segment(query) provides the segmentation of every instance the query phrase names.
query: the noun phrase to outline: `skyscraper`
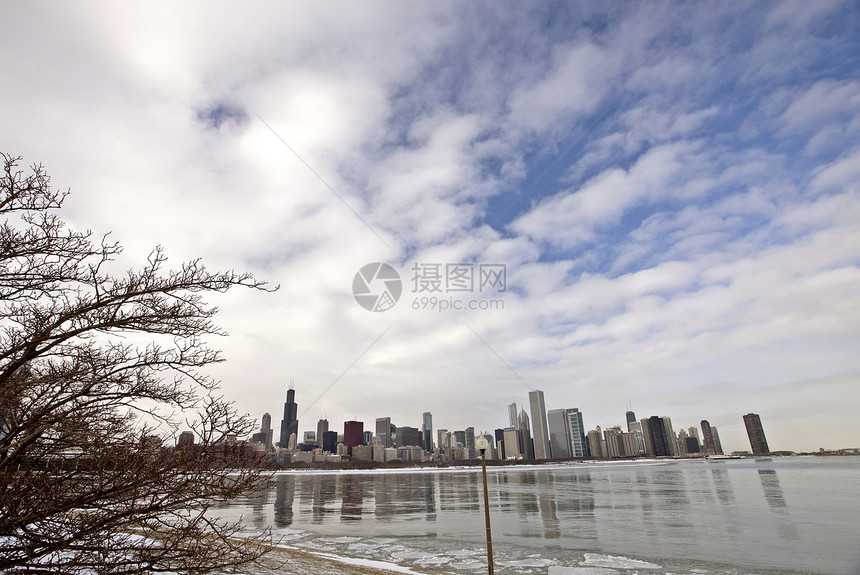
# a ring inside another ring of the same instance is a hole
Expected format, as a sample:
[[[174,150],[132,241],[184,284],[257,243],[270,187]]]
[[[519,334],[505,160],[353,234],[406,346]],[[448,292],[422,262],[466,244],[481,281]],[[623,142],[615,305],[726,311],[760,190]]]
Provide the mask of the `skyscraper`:
[[[554,409],[548,411],[547,416],[550,443],[552,458],[557,458],[566,459],[571,457],[571,447],[570,434],[568,426],[567,409]]]
[[[673,448],[671,444],[676,443],[674,435],[671,430],[671,423],[664,420],[669,418],[655,416],[640,420],[646,448],[647,454],[653,456],[668,456],[677,454],[677,447]]]
[[[494,432],[495,443],[497,447],[497,458],[503,460],[506,458],[504,447],[504,430],[500,428],[496,428]]]
[[[512,427],[508,427],[503,430],[503,435],[504,459],[518,459],[524,457],[523,445],[521,431]]]
[[[252,435],[251,441],[262,443],[267,448],[271,448],[273,440],[273,431],[271,427],[271,416],[269,413],[265,413],[262,417],[262,421],[260,431]]]
[[[701,420],[700,425],[702,433],[702,440],[703,450],[706,455],[713,455],[717,453],[710,425],[707,420]]]
[[[442,454],[447,446],[448,429],[438,429],[437,432],[437,439],[436,446],[439,453]]]
[[[770,453],[759,415],[754,413],[747,413],[743,418],[752,450],[753,454],[765,454]]]
[[[629,434],[633,429],[632,425],[635,427],[637,422],[635,414],[632,410],[628,410],[626,413],[627,430]]]
[[[585,457],[589,456],[589,449],[583,421],[582,414],[577,408],[566,409],[567,413],[568,429],[571,442],[571,457]]]
[[[322,446],[323,451],[333,454],[337,452],[338,437],[338,433],[335,431],[326,431],[323,433]]]
[[[323,438],[325,432],[329,431],[329,425],[328,420],[323,418],[318,421],[316,434],[316,438],[319,445],[322,446]]]
[[[384,417],[382,418],[377,418],[376,423],[376,437],[378,437],[381,444],[385,449],[393,446],[393,438],[391,432],[391,417]]]
[[[473,427],[467,427],[465,431],[465,439],[464,446],[466,449],[467,454],[467,458],[471,459],[477,457],[477,453],[475,445],[476,437],[475,432]]]
[[[521,409],[518,418],[518,427],[522,440],[522,454],[524,459],[529,460],[535,460],[535,454],[533,442],[531,434],[529,418],[524,409]]]
[[[518,412],[516,402],[508,405],[508,409],[509,421],[510,427],[514,429],[519,429],[518,424]]]
[[[363,427],[363,422],[359,421],[347,421],[344,425],[344,444],[347,451],[347,455],[352,455],[352,448],[357,445],[362,445],[364,440]]]
[[[587,431],[586,438],[587,436],[588,450],[591,457],[602,459],[606,458],[605,444],[602,435],[602,431],[599,425],[594,430]]]
[[[714,444],[715,454],[722,455],[723,451],[721,444],[719,433],[717,428],[713,426],[710,428]]]
[[[533,390],[529,392],[529,398],[534,440],[535,458],[540,460],[552,458],[549,438],[546,409],[543,391],[537,390]]]
[[[671,419],[667,416],[661,416],[660,419],[663,425],[664,433],[666,439],[668,455],[671,456],[679,456],[679,450],[677,438],[672,426]]]
[[[432,414],[429,412],[425,412],[422,417],[423,421],[422,425],[423,443],[424,441],[423,449],[429,453],[433,452],[432,431]]]
[[[414,446],[420,446],[420,434],[418,429],[410,426],[396,427],[395,443],[397,447]]]
[[[295,390],[291,387],[287,392],[286,401],[284,405],[284,414],[281,424],[279,440],[279,447],[286,448],[289,446],[289,439],[292,434],[298,435],[297,405],[295,402]]]

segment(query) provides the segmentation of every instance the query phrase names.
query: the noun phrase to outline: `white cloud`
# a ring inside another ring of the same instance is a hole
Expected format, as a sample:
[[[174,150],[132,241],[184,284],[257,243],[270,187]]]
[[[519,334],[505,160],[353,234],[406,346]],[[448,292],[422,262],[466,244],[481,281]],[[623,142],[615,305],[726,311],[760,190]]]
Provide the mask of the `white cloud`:
[[[858,89],[845,30],[816,35],[840,5],[708,6],[615,7],[602,27],[548,26],[540,9],[472,7],[372,4],[331,6],[263,5],[223,11],[197,4],[163,6],[9,7],[10,29],[2,36],[5,150],[45,164],[58,187],[73,187],[64,214],[75,227],[112,231],[128,247],[120,269],[141,261],[152,246],[163,243],[175,262],[201,255],[211,267],[249,269],[283,288],[274,295],[238,291],[216,299],[231,337],[218,342],[229,361],[212,369],[244,410],[278,414],[289,376],[295,376],[301,411],[319,396],[301,426],[327,413],[335,429],[340,420],[391,415],[397,424],[414,424],[422,411],[434,411],[438,427],[501,426],[511,395],[522,401],[528,384],[546,391],[548,404],[582,407],[588,425],[620,423],[625,400],[681,420],[736,418],[748,411],[773,409],[771,424],[791,435],[788,413],[798,414],[811,395],[802,385],[820,386],[821,394],[856,399],[847,382],[857,369],[858,165]],[[349,290],[354,272],[369,261],[391,261],[406,275],[412,261],[465,261],[508,264],[504,311],[447,313],[412,310],[409,290],[393,312],[370,314],[356,305]],[[810,438],[795,434],[780,442],[790,448],[834,447],[855,424],[846,410],[833,408],[831,422]],[[198,114],[225,105],[237,115],[216,129]],[[534,183],[546,165],[556,166],[558,174]]]
[[[553,55],[550,67],[545,75],[533,85],[525,86],[514,92],[510,100],[511,117],[516,123],[533,130],[544,131],[570,118],[593,111],[603,99],[620,64],[620,58],[592,42],[584,41],[558,49]]]
[[[838,160],[820,170],[811,183],[814,188],[845,187],[856,190],[857,183],[860,172],[860,148],[850,153],[845,157]]]
[[[559,194],[542,203],[512,224],[511,228],[536,240],[568,247],[574,247],[594,240],[599,229],[617,223],[626,211],[639,204],[646,204],[658,199],[684,196],[684,190],[674,185],[673,178],[683,168],[688,169],[693,162],[697,146],[686,142],[658,146],[643,154],[629,170],[617,168],[605,171],[585,184],[581,189]]]

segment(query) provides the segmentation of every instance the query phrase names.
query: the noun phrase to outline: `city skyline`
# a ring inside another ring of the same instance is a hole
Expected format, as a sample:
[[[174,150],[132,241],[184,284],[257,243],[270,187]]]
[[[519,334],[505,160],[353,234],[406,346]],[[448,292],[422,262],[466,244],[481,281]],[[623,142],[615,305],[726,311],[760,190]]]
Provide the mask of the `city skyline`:
[[[301,383],[300,426],[327,415],[330,421],[364,420],[370,430],[381,413],[420,429],[422,412],[434,414],[434,427],[467,424],[489,432],[507,421],[504,407],[514,401],[529,413],[528,392],[542,389],[548,409],[579,407],[587,429],[625,424],[623,412],[671,417],[675,430],[710,421],[728,450],[748,446],[742,413],[760,413],[771,449],[813,451],[858,443],[853,405],[860,403],[860,126],[860,5],[851,1],[747,3],[634,2],[574,3],[432,3],[228,6],[210,11],[197,4],[118,4],[98,1],[82,4],[7,3],[4,15],[14,28],[1,37],[5,89],[0,114],[5,131],[4,152],[44,166],[55,190],[71,191],[58,214],[73,229],[118,242],[125,248],[103,269],[117,275],[145,266],[152,249],[161,245],[171,271],[198,258],[207,269],[250,272],[279,291],[232,290],[205,298],[220,310],[212,322],[227,336],[208,339],[224,361],[204,370],[240,412],[280,419],[286,375]]]
[[[509,446],[503,450],[509,455],[514,452],[528,459],[543,459],[592,456],[603,458],[648,454],[656,456],[677,456],[687,454],[687,449],[683,442],[689,437],[695,440],[696,449],[705,455],[723,454],[728,451],[765,454],[771,451],[764,436],[763,426],[759,414],[751,413],[741,416],[751,447],[732,446],[728,449],[723,448],[717,428],[704,419],[697,425],[674,428],[670,417],[653,415],[637,419],[634,410],[626,409],[624,426],[614,422],[585,426],[582,411],[578,408],[546,408],[542,390],[532,390],[529,395],[532,419],[541,419],[541,408],[547,424],[545,457],[538,452],[530,419],[524,408],[519,410],[516,427],[509,424],[488,429],[477,429],[472,425],[456,428],[439,428],[433,431],[432,412],[422,412],[420,427],[409,425],[410,421],[396,422],[389,416],[374,418],[373,431],[364,431],[363,441],[360,437],[365,421],[352,419],[344,421],[341,435],[348,455],[356,445],[378,442],[382,448],[419,446],[428,453],[437,450],[443,434],[464,434],[457,441],[473,451],[476,433],[483,433],[497,441],[504,437],[517,443],[516,449]],[[321,419],[315,424],[317,431],[303,431],[306,439],[308,432],[317,436],[315,445],[322,445],[322,430],[329,431],[328,419]],[[295,405],[295,391],[291,380],[285,414],[290,413],[288,405]],[[517,406],[515,402],[505,406],[509,418]],[[252,440],[261,442],[262,432],[254,434]],[[267,425],[266,412],[263,417],[262,430]],[[609,436],[614,437],[617,442],[609,445]],[[336,424],[330,433],[338,433]],[[603,444],[600,448],[595,448],[595,442]],[[287,423],[284,419],[281,424],[282,430]],[[296,442],[301,442],[297,431]],[[621,439],[632,433],[629,439]],[[557,451],[560,442],[563,449]],[[789,449],[783,451],[803,451]]]

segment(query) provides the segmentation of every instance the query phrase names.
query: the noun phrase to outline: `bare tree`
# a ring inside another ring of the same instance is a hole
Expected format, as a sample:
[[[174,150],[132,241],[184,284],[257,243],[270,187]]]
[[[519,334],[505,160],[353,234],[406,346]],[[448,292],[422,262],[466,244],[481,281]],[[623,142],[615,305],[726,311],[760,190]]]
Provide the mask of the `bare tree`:
[[[235,537],[240,526],[216,520],[211,510],[214,504],[260,488],[266,481],[259,468],[231,439],[248,435],[254,422],[218,395],[218,385],[199,370],[222,358],[208,347],[200,338],[223,333],[211,320],[217,309],[204,303],[203,295],[240,286],[269,289],[250,275],[233,272],[211,273],[196,259],[170,272],[162,248],[155,248],[142,268],[116,277],[106,271],[122,248],[105,237],[69,230],[55,213],[67,193],[53,190],[42,165],[33,165],[27,174],[17,169],[21,158],[0,153],[5,168],[0,177],[0,211],[7,217],[0,230],[0,573],[97,573],[208,572],[228,569],[254,560],[266,551],[267,534],[255,538]],[[197,440],[191,449],[176,449],[160,444],[166,428],[175,430],[181,419],[193,426]]]

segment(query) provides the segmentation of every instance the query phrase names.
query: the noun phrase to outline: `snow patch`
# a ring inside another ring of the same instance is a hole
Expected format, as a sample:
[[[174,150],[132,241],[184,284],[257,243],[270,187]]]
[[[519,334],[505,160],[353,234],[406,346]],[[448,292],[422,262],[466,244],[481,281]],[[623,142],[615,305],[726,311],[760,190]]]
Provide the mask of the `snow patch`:
[[[508,561],[500,564],[511,567],[536,568],[545,567],[557,565],[557,561],[549,559],[533,558],[527,558],[525,559]]]
[[[651,563],[639,560],[618,556],[589,553],[584,553],[584,565],[607,567],[621,569],[661,569],[661,566]]]
[[[620,572],[614,569],[599,567],[576,567],[550,566],[546,575],[620,575]]]

